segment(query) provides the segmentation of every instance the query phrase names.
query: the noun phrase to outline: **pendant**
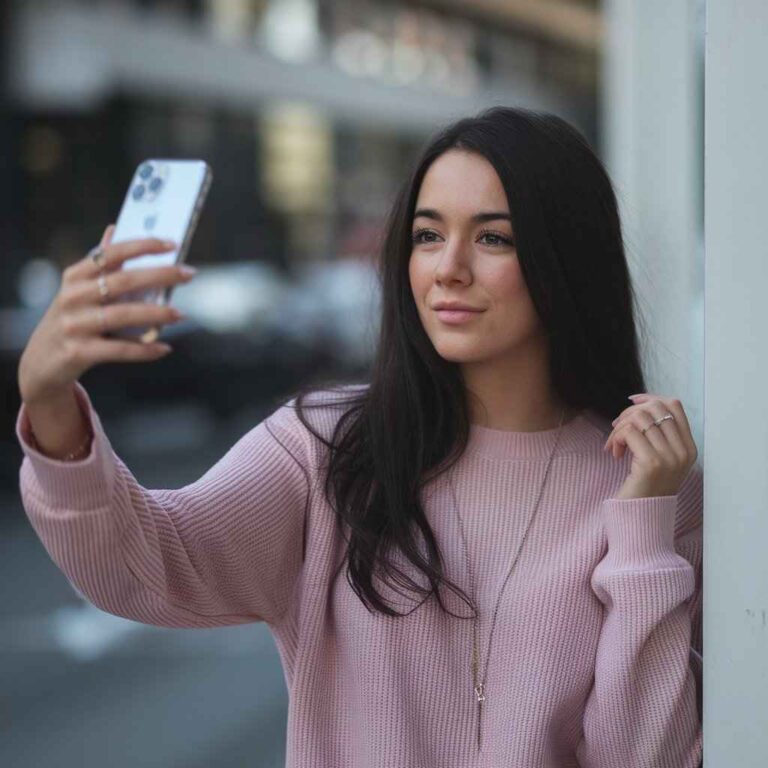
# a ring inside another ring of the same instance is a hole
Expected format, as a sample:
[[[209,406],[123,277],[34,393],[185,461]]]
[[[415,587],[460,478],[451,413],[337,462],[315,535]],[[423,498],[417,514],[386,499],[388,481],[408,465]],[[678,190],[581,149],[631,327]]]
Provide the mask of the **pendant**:
[[[482,709],[482,704],[485,700],[484,683],[480,682],[479,684],[475,685],[474,690],[478,704],[477,721],[477,747],[479,752],[481,746],[481,731]],[[472,659],[472,664],[471,662],[473,682],[477,681],[478,663],[478,658],[476,645],[473,640]]]
[[[484,686],[481,682],[475,689],[478,704],[477,719],[477,746],[479,752],[481,748],[482,709],[484,700],[485,702]]]

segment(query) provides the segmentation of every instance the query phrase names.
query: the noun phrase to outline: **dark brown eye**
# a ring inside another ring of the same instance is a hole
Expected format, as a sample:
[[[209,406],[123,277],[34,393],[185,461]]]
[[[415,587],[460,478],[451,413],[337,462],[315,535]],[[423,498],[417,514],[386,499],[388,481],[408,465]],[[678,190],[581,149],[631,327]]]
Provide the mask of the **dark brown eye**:
[[[495,238],[497,242],[489,242],[488,245],[504,245],[510,247],[514,246],[514,242],[510,238],[500,233],[489,231],[482,231],[480,234],[480,238],[486,237]]]
[[[420,243],[425,242],[429,243],[436,242],[433,240],[423,240],[421,236],[428,235],[435,235],[434,231],[424,229],[420,229],[413,233],[412,238],[412,243]]]

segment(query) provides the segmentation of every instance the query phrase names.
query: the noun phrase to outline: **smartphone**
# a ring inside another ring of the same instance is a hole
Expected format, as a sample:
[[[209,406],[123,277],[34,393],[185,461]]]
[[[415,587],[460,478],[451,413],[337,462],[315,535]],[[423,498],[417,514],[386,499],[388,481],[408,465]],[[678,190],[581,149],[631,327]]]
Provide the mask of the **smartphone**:
[[[138,165],[129,186],[113,232],[111,243],[150,237],[173,240],[177,245],[176,249],[162,253],[140,255],[123,262],[121,269],[140,269],[177,264],[185,260],[202,208],[212,181],[212,170],[205,161],[195,159],[183,160],[150,158]],[[168,303],[174,286],[158,287],[125,292],[110,299],[108,303],[140,301],[164,305]],[[144,343],[154,342],[160,335],[160,326],[129,326],[108,331],[105,336],[133,339]]]

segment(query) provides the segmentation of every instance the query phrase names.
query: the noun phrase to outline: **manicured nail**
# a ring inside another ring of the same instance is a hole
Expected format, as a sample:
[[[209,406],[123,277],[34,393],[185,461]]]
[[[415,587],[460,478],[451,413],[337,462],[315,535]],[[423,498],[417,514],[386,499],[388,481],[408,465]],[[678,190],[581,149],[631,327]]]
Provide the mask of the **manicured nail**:
[[[164,241],[163,239],[163,244],[165,247],[172,248],[176,247],[176,245],[175,241],[167,239],[165,239]]]
[[[179,267],[182,274],[187,275],[193,275],[197,273],[197,268],[187,265],[183,265]]]

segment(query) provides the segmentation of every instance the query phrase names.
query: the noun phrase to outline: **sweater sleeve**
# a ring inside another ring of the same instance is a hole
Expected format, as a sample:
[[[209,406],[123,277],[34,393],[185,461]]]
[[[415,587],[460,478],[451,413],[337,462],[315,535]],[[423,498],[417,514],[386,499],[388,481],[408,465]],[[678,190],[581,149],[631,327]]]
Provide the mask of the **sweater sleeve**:
[[[703,752],[700,706],[701,699],[702,619],[702,554],[703,476],[700,469],[694,465],[676,496],[604,500],[602,511],[608,550],[593,572],[591,586],[604,607],[603,622],[597,648],[593,686],[586,703],[583,718],[583,735],[576,752],[581,768],[698,768]]]
[[[177,490],[144,488],[115,453],[84,387],[76,382],[76,398],[94,433],[89,454],[84,459],[69,462],[53,459],[35,449],[25,403],[21,404],[15,430],[24,454],[19,473],[22,502],[27,516],[49,555],[75,589],[102,611],[160,627],[211,627],[263,621],[276,625],[287,610],[302,566],[304,525],[309,493],[309,451],[306,433],[302,433],[290,405],[281,407],[241,437],[219,461],[194,482]]]

